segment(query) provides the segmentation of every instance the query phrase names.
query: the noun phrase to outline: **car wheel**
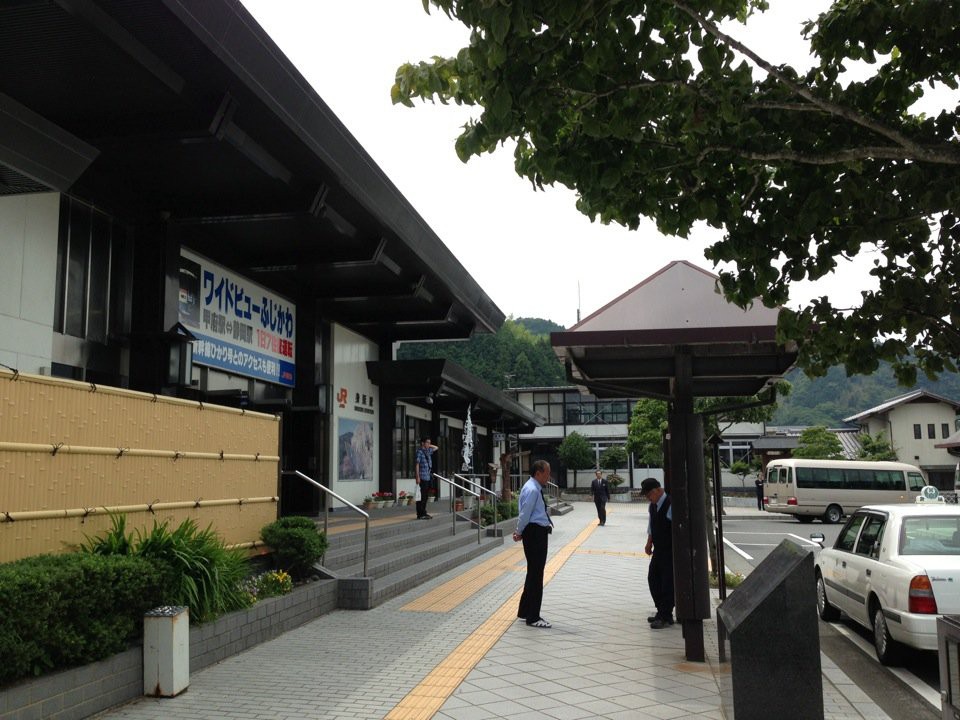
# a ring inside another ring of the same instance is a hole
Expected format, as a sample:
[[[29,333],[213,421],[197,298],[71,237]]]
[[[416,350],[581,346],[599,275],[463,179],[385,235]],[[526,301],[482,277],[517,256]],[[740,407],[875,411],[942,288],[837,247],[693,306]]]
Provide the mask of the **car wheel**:
[[[878,605],[876,605],[873,612],[873,629],[875,650],[879,661],[884,665],[893,665],[897,663],[901,655],[901,647],[899,643],[891,637],[882,608]]]
[[[805,524],[810,523],[814,520],[814,516],[806,515],[797,515],[796,517],[799,522]]]
[[[836,505],[830,505],[826,510],[822,518],[824,523],[833,524],[839,523],[842,518],[842,509]]]
[[[840,616],[840,611],[829,603],[826,596],[825,583],[820,573],[818,572],[816,578],[817,607],[819,616],[823,621],[832,622],[838,620]]]

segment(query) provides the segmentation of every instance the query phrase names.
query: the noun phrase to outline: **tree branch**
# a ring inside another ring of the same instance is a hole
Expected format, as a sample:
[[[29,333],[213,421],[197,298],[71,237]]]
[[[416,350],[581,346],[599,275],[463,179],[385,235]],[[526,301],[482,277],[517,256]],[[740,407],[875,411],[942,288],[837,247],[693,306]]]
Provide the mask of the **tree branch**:
[[[948,147],[931,148],[917,143],[896,130],[885,125],[854,110],[817,96],[807,87],[790,79],[785,73],[730,36],[722,32],[719,28],[689,6],[682,0],[665,0],[671,5],[690,16],[707,32],[722,42],[744,54],[761,68],[799,95],[831,115],[838,116],[871,130],[909,151],[907,159],[944,164],[960,164],[960,154],[956,149]]]
[[[718,152],[728,152],[745,159],[763,162],[783,161],[822,166],[840,164],[853,161],[875,159],[914,161],[917,159],[908,149],[889,146],[866,146],[836,151],[820,155],[810,155],[784,149],[767,153],[756,152],[728,146],[710,146],[701,151],[698,160],[701,161],[711,154]],[[960,157],[950,157],[938,156],[927,161],[950,165],[960,165]]]

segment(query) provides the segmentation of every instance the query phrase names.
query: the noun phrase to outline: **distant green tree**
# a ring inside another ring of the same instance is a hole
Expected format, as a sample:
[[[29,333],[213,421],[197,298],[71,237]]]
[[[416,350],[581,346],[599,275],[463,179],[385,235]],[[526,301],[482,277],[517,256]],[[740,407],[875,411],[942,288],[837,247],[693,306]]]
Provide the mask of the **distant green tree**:
[[[745,481],[746,477],[758,474],[760,472],[761,466],[759,458],[752,458],[748,461],[742,459],[734,462],[730,467],[730,472],[739,477],[741,482],[742,489],[746,489]]]
[[[639,464],[661,466],[663,461],[662,452],[662,434],[667,428],[667,408],[665,402],[652,399],[640,399],[635,404],[628,428],[627,451],[634,453]],[[700,398],[695,401],[695,412],[703,414],[705,435],[720,434],[732,424],[739,422],[751,422],[756,423],[769,421],[777,408],[776,403],[762,404],[745,408],[758,400],[758,396],[748,397],[722,397]],[[778,397],[788,396],[791,391],[790,383],[782,381],[775,386]]]
[[[600,458],[600,463],[601,467],[612,469],[615,475],[620,467],[625,467],[627,463],[627,453],[625,447],[620,445],[614,445],[605,449]]]
[[[563,367],[554,352],[547,336],[533,333],[518,321],[508,318],[495,334],[477,334],[465,341],[426,343],[405,342],[400,345],[397,354],[398,360],[419,359],[448,359],[459,364],[476,376],[497,388],[524,386],[554,387],[565,384]],[[555,325],[546,320],[541,320],[545,327]],[[524,322],[535,322],[531,318]]]
[[[548,335],[552,332],[560,332],[565,330],[564,326],[558,324],[549,320],[537,318],[527,318],[519,317],[513,321],[524,327],[535,335]]]
[[[842,446],[835,433],[830,432],[826,427],[821,425],[808,428],[801,433],[798,447],[791,453],[795,458],[818,459],[843,459]]]
[[[667,409],[665,401],[643,398],[635,402],[628,427],[628,435],[626,449],[635,455],[637,464],[661,467],[663,463],[662,434],[667,429]]]
[[[873,436],[868,433],[863,433],[858,437],[861,447],[860,451],[858,455],[858,459],[870,461],[894,461],[898,460],[896,449],[892,447],[886,437],[885,433],[881,432]]]
[[[532,386],[536,384],[537,378],[533,367],[527,355],[524,351],[520,351],[515,358],[512,368],[512,379],[511,383],[516,386]]]
[[[568,469],[577,470],[583,470],[594,467],[595,457],[593,448],[584,436],[574,431],[569,434],[560,444],[558,450],[558,455],[560,459]]]

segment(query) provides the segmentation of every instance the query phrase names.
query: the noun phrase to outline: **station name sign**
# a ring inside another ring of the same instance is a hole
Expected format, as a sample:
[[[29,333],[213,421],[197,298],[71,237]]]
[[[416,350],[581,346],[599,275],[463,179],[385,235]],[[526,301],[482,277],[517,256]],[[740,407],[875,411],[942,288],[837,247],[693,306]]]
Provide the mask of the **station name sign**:
[[[194,343],[193,359],[195,363],[289,387],[295,384],[294,336],[295,330],[295,304],[187,249],[181,249],[180,266],[179,321],[198,338]]]

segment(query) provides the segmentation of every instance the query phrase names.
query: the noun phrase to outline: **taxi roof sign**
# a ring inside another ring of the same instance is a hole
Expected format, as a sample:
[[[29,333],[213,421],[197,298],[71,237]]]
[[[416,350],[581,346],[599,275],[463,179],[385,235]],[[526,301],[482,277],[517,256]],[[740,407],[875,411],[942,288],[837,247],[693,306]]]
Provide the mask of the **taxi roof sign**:
[[[944,498],[940,494],[938,489],[932,485],[926,485],[921,489],[920,494],[916,499],[916,503],[944,503]]]

